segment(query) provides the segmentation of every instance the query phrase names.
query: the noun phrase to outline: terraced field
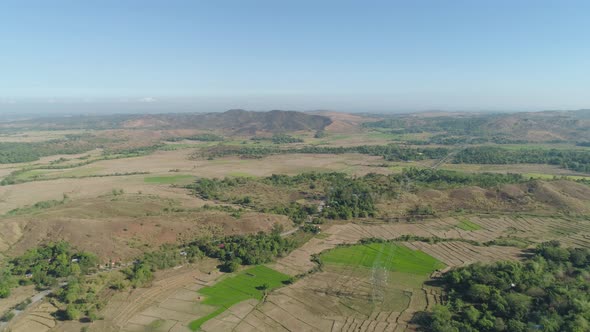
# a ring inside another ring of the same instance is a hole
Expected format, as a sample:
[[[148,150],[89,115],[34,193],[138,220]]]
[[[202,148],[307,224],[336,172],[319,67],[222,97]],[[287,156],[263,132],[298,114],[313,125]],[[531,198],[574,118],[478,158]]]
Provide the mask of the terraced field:
[[[270,294],[262,304],[256,306],[251,303],[241,303],[231,308],[231,312],[242,312],[241,316],[233,315],[219,318],[225,325],[223,330],[252,331],[402,331],[409,327],[409,322],[415,312],[423,310],[437,302],[440,295],[434,290],[423,285],[424,281],[428,279],[431,272],[444,266],[434,258],[423,253],[393,243],[373,243],[371,244],[337,248],[322,254],[323,270],[304,278],[289,286],[277,290]],[[201,327],[206,331],[219,331],[219,325],[205,324]]]
[[[281,286],[288,280],[288,276],[273,270],[265,266],[255,266],[228,277],[218,282],[214,286],[203,288],[198,292],[206,297],[202,302],[203,305],[210,306],[214,308],[212,312],[191,322],[189,326],[192,330],[198,330],[206,322],[220,314],[228,308],[236,303],[250,299],[260,300],[270,291]]]
[[[535,243],[550,240],[558,240],[568,245],[583,247],[590,247],[590,220],[583,218],[568,217],[504,216],[492,216],[480,215],[469,217],[469,230],[465,230],[465,217],[455,218],[449,217],[409,223],[395,223],[365,224],[351,223],[332,226],[324,230],[320,237],[312,239],[286,257],[280,259],[271,266],[277,270],[290,275],[295,275],[307,272],[315,266],[310,260],[311,256],[341,244],[353,244],[364,238],[394,239],[404,235],[411,235],[429,238],[435,237],[454,241],[432,245],[425,243],[419,244],[412,242],[412,246],[422,248],[428,253],[433,253],[439,248],[450,254],[443,256],[438,253],[435,257],[450,266],[464,265],[478,260],[491,261],[493,257],[502,258],[517,259],[520,254],[520,249],[513,247],[487,246],[475,246],[464,241],[474,241],[482,243],[497,239],[515,239],[523,243]]]
[[[203,311],[197,306],[200,300],[196,291],[201,288],[212,284],[214,280],[220,276],[220,272],[215,272],[215,263],[211,260],[206,260],[199,265],[199,269],[192,267],[184,267],[170,271],[165,275],[158,278],[150,288],[139,288],[127,293],[120,293],[115,295],[103,312],[108,319],[96,323],[92,330],[99,331],[103,330],[142,331],[150,330],[159,331],[189,331],[188,326],[189,322],[209,311]]]

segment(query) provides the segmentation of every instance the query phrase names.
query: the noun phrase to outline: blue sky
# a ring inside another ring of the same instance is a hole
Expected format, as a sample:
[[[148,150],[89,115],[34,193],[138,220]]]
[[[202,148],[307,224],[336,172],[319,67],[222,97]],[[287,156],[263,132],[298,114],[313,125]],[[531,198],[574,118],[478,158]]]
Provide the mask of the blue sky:
[[[246,1],[173,1],[31,1],[21,0],[0,2],[0,111],[188,111],[221,111],[229,108],[367,111],[464,110],[529,110],[590,108],[590,1],[359,1]]]

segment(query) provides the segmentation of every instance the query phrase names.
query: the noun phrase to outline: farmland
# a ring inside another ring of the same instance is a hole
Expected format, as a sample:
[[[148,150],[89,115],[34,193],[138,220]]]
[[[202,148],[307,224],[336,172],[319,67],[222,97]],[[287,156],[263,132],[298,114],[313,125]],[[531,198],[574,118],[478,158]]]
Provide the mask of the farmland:
[[[69,303],[65,296],[70,286],[51,285],[47,294],[1,327],[13,330],[106,331],[302,331],[411,331],[418,328],[413,317],[446,301],[445,291],[435,283],[451,271],[474,263],[517,262],[528,259],[532,250],[546,241],[557,241],[566,248],[590,248],[590,189],[586,167],[585,131],[557,126],[542,115],[473,116],[350,115],[331,112],[253,114],[235,111],[216,115],[90,117],[81,125],[62,119],[46,119],[47,123],[15,123],[0,138],[7,148],[0,169],[0,255],[6,271],[14,271],[10,260],[56,241],[66,241],[72,248],[97,255],[97,270],[88,275],[57,278],[61,283],[74,280],[93,295]],[[0,275],[0,290],[11,291],[0,303],[3,315],[38,294],[21,272],[15,276]],[[539,125],[561,139],[549,141],[537,131],[497,128],[505,118],[516,124]],[[560,114],[581,126],[575,114]],[[493,151],[483,159],[472,151]],[[498,151],[510,151],[510,159],[502,159]],[[62,274],[75,273],[76,267],[69,266]],[[55,130],[41,129],[50,124]]]
[[[322,270],[291,285],[281,288],[270,294],[262,305],[253,309],[236,324],[227,326],[239,331],[248,330],[254,327],[271,330],[292,330],[298,327],[308,330],[330,330],[335,331],[352,329],[384,331],[407,326],[414,311],[426,309],[429,300],[435,302],[434,295],[422,283],[427,280],[430,273],[444,265],[424,253],[391,243],[372,243],[337,248],[321,254]],[[204,330],[216,330],[205,325]]]
[[[235,304],[250,299],[261,300],[265,294],[282,285],[288,280],[288,276],[277,272],[264,266],[258,266],[238,272],[236,276],[231,276],[218,282],[213,286],[200,289],[199,293],[205,296],[205,300],[201,304],[215,307],[216,309],[211,313],[190,323],[189,327],[194,330],[198,330],[204,323],[217,316]]]
[[[322,263],[347,266],[355,266],[369,268],[378,268],[410,274],[427,275],[431,273],[435,270],[444,267],[441,263],[419,251],[412,251],[406,247],[388,243],[372,243],[364,245],[345,247],[340,248],[329,251],[321,255]]]

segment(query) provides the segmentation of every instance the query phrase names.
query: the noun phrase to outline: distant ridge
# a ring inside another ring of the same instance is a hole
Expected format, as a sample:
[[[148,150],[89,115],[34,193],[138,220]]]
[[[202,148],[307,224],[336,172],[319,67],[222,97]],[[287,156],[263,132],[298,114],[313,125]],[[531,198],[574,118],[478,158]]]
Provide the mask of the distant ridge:
[[[120,115],[55,117],[34,119],[30,119],[23,121],[17,121],[1,124],[0,128],[53,129],[140,129],[219,129],[235,134],[254,134],[261,131],[266,132],[277,132],[307,130],[320,130],[331,124],[332,120],[328,116],[315,115],[297,111],[274,110],[265,112],[260,111],[248,111],[240,109],[234,109],[219,113],[180,113],[158,114],[136,114]]]

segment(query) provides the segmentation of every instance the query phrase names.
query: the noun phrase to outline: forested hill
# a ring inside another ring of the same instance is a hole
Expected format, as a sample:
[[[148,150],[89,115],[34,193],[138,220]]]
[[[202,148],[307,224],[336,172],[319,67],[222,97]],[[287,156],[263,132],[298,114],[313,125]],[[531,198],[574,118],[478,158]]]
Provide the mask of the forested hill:
[[[0,130],[21,129],[53,129],[57,130],[68,129],[117,129],[121,128],[138,129],[144,128],[155,129],[222,129],[239,134],[254,134],[258,131],[278,132],[304,130],[321,130],[332,122],[328,117],[300,112],[275,110],[267,112],[259,112],[240,110],[230,110],[222,113],[181,113],[159,114],[127,114],[96,116],[82,115],[75,116],[42,118],[4,123],[0,125]]]

